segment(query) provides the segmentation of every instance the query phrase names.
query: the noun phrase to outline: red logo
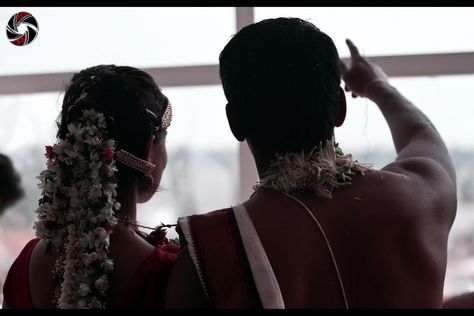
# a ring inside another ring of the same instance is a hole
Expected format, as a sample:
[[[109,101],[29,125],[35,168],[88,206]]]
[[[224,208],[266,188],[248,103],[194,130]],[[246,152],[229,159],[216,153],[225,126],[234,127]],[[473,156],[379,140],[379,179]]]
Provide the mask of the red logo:
[[[18,12],[12,16],[7,25],[7,36],[10,42],[14,45],[19,46],[23,46],[27,45],[33,41],[37,37],[39,29],[38,22],[30,13],[26,12]],[[20,33],[18,27],[23,24],[26,26],[27,30],[23,33]]]

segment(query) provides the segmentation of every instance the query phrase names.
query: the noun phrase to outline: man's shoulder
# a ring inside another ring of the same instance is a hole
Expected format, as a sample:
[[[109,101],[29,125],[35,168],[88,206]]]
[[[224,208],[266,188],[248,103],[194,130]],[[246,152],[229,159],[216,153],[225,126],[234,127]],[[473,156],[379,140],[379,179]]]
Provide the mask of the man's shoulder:
[[[232,212],[232,207],[227,207],[229,208],[224,208],[216,210],[205,212],[199,212],[183,217],[178,218],[178,222],[188,221],[193,220],[200,220],[198,221],[204,220],[217,218],[221,217],[226,216]]]
[[[210,231],[215,231],[221,229],[232,220],[233,216],[232,207],[212,211],[196,213],[188,216],[178,218],[176,230],[181,237],[186,238],[186,242],[190,242],[191,236],[196,233],[196,230],[205,232]]]
[[[426,189],[444,191],[452,195],[455,195],[456,186],[455,179],[452,178],[445,166],[438,161],[427,157],[410,157],[408,158],[404,158],[393,162],[383,167],[381,171],[396,175],[401,175],[413,185],[418,186],[423,185],[423,187],[418,189]]]
[[[416,189],[415,191],[412,182],[407,175],[384,170],[378,170],[374,169],[364,175],[353,177],[352,183],[347,189],[354,192],[353,194],[361,194],[370,198],[371,201],[384,200],[391,199],[395,197],[397,201],[403,202],[405,198],[409,198],[417,194]],[[425,188],[420,188],[421,192]]]
[[[426,203],[430,204],[434,202],[438,199],[448,198],[454,196],[455,191],[451,192],[445,188],[450,184],[443,183],[435,182],[431,179],[418,174],[412,174],[408,172],[398,172],[398,170],[384,169],[378,170],[372,170],[365,175],[354,177],[352,188],[363,191],[367,194],[384,199],[390,199],[395,198],[398,202],[402,203],[406,202],[419,204],[423,207]]]
[[[448,189],[450,185],[431,183],[426,179],[408,174],[383,169],[381,170],[374,170],[363,176],[354,177],[353,183],[349,189],[349,193],[359,198],[359,204],[365,199],[366,203],[363,207],[373,210],[374,215],[379,216],[383,219],[390,218],[394,220],[398,219],[407,223],[411,222],[417,224],[428,223],[445,227],[451,227],[456,211],[456,201],[455,192]]]

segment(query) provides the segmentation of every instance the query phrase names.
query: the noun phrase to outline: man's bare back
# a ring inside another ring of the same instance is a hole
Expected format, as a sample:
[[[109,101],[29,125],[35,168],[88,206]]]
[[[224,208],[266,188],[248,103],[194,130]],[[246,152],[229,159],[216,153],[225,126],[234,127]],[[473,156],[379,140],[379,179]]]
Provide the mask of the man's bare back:
[[[318,198],[311,192],[293,195],[306,205],[319,223],[324,234],[302,205],[286,195],[271,189],[260,191],[244,203],[263,246],[280,287],[285,306],[291,308],[439,308],[442,304],[444,277],[446,269],[448,235],[456,214],[456,178],[454,168],[445,144],[429,119],[391,85],[382,69],[360,55],[357,48],[348,40],[352,63],[349,68],[341,62],[341,73],[347,90],[354,96],[368,97],[378,106],[388,123],[397,155],[393,162],[381,169],[354,176],[350,185],[334,190],[331,199]],[[210,306],[201,286],[195,267],[188,251],[184,249],[176,264],[168,286],[167,307],[201,307]],[[267,168],[270,155],[247,139],[261,177]],[[244,133],[239,134],[242,128],[228,111],[229,122],[236,139],[245,140]],[[345,99],[342,93],[335,126],[341,125],[345,115]]]
[[[352,185],[336,190],[332,199],[316,199],[310,194],[301,194],[296,196],[308,206],[323,228],[335,255],[350,307],[355,308],[379,307],[383,308],[424,307],[438,306],[442,300],[443,282],[446,265],[446,243],[449,227],[444,223],[455,220],[452,214],[441,214],[447,208],[452,208],[453,201],[422,197],[417,193],[416,182],[407,175],[376,170],[354,177]],[[257,195],[245,203],[279,282],[286,307],[343,308],[344,304],[335,271],[327,247],[317,226],[301,206],[285,196],[275,191],[268,190]]]

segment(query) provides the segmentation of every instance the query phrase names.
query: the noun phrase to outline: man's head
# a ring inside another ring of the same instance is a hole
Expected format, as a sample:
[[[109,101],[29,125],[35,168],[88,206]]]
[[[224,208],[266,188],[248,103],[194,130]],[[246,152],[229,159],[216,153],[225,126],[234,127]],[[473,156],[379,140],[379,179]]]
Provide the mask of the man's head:
[[[278,18],[265,20],[245,27],[232,38],[220,54],[220,74],[225,95],[228,101],[227,114],[232,131],[239,141],[247,139],[253,146],[270,153],[278,153],[308,151],[319,143],[332,138],[334,126],[342,124],[345,114],[345,101],[344,94],[340,86],[339,56],[332,39],[311,23],[297,18]]]
[[[14,169],[13,165],[11,161],[6,155],[0,154],[0,214],[8,207],[12,205],[20,199],[24,194],[24,192],[20,184],[20,177]]]

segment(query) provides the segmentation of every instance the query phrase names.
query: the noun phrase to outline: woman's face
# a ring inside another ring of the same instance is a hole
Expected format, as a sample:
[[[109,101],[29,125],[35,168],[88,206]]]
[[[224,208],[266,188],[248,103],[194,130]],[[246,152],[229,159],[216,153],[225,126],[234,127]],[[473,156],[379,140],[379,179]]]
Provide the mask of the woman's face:
[[[157,188],[161,181],[162,175],[167,164],[166,136],[166,132],[163,133],[165,134],[159,137],[153,136],[152,146],[151,151],[151,162],[156,166],[153,170],[151,174],[154,181],[154,185],[150,188],[145,188],[139,192],[138,203],[144,203],[150,200],[156,192]]]

